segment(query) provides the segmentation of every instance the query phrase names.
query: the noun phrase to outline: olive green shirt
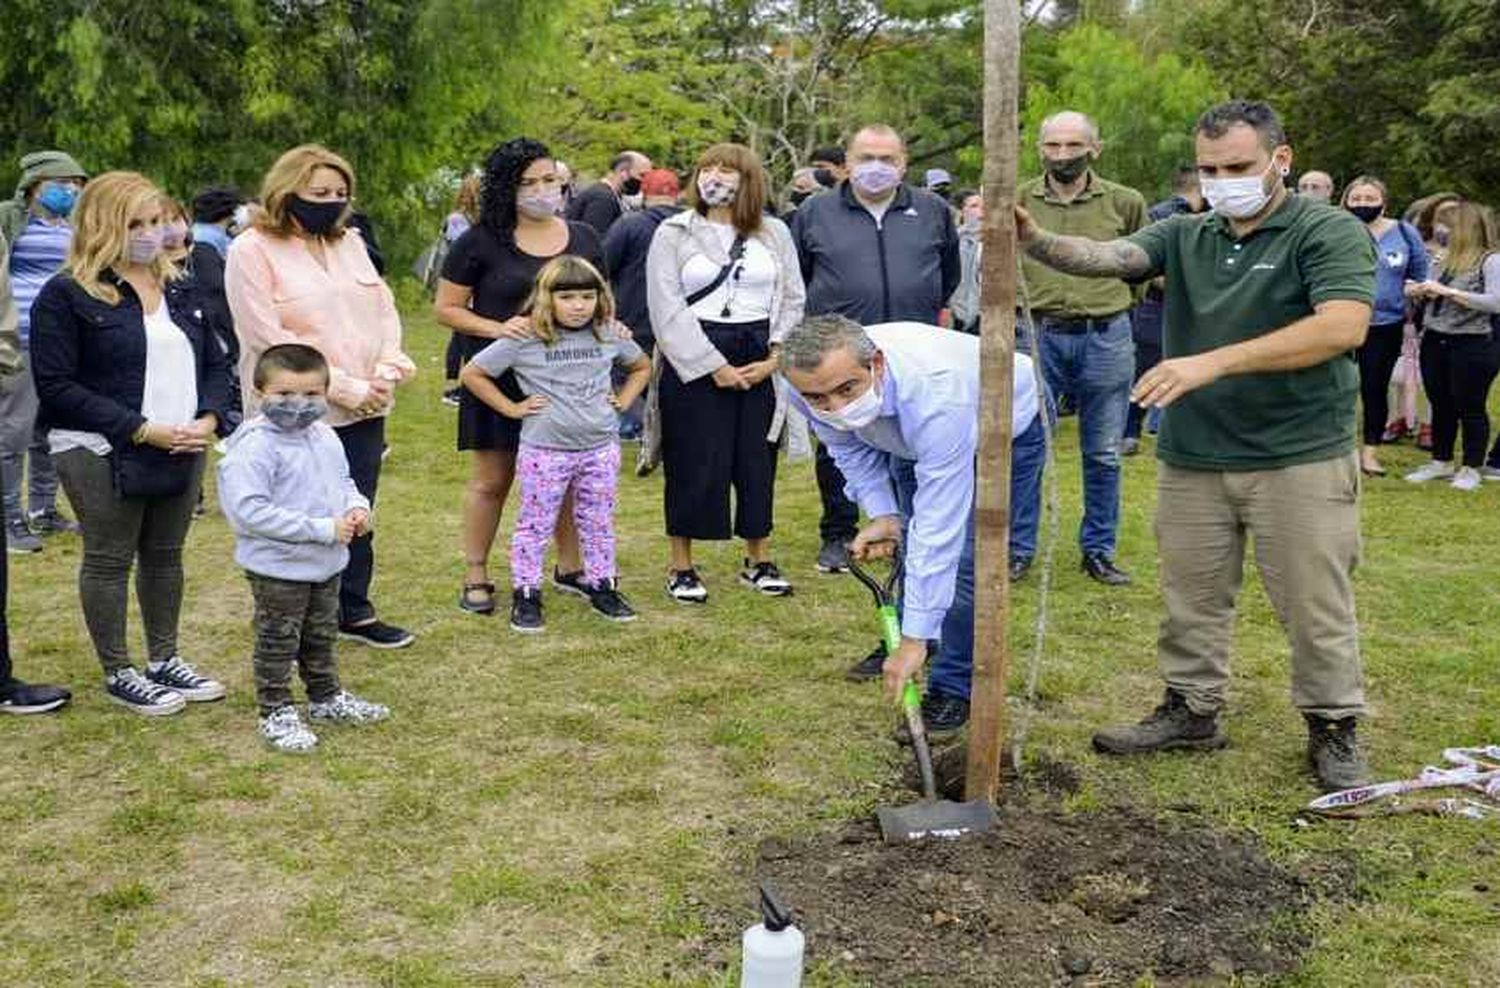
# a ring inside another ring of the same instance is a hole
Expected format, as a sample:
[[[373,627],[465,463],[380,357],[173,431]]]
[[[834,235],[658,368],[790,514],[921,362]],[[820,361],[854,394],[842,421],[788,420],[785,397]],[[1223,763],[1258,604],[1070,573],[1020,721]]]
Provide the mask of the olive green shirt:
[[[1084,191],[1067,203],[1055,197],[1043,176],[1021,183],[1017,198],[1042,228],[1055,234],[1081,236],[1104,242],[1130,235],[1145,226],[1147,205],[1141,193],[1101,178],[1090,169]],[[1062,273],[1022,254],[1022,266],[1027,300],[1034,313],[1067,318],[1096,318],[1116,314],[1131,308],[1136,300],[1130,285],[1122,280],[1078,277]]]
[[[1197,354],[1265,335],[1314,314],[1317,304],[1337,299],[1373,304],[1376,255],[1373,241],[1362,223],[1349,212],[1290,195],[1283,204],[1242,240],[1235,240],[1225,219],[1215,213],[1175,216],[1142,229],[1128,238],[1149,253],[1154,273],[1166,275],[1163,354],[1167,359]],[[1158,442],[1158,457],[1168,464],[1187,469],[1242,471],[1273,469],[1342,456],[1354,448],[1358,372],[1352,351],[1303,370],[1230,375],[1179,399],[1166,409]]]

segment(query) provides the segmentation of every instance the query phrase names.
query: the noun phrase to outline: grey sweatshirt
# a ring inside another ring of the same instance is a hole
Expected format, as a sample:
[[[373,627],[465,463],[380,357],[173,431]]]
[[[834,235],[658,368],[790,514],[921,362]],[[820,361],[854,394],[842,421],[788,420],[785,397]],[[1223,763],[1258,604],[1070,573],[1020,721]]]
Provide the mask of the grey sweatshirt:
[[[348,550],[335,536],[335,520],[355,508],[369,509],[369,501],[358,492],[351,478],[344,447],[331,427],[320,421],[300,431],[280,430],[260,415],[246,421],[227,441],[227,454],[218,466],[218,487],[221,509],[236,534],[235,561],[245,569],[259,575],[299,582],[322,582],[343,571],[348,561]]]

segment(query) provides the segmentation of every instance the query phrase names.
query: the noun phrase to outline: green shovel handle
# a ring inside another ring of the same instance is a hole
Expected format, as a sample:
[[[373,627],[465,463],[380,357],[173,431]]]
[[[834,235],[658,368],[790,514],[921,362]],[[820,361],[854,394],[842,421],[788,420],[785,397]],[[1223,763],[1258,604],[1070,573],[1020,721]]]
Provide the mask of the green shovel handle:
[[[879,614],[884,642],[888,653],[893,655],[899,647],[901,640],[901,628],[896,606],[892,604],[884,604],[879,609]]]

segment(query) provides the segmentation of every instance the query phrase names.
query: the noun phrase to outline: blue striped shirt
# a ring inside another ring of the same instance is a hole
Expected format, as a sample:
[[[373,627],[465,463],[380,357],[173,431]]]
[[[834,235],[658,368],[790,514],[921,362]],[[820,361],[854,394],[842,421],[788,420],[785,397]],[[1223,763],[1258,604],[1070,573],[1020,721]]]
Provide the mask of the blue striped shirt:
[[[10,272],[14,297],[19,317],[18,329],[22,347],[28,346],[32,305],[44,284],[63,267],[74,231],[67,222],[52,224],[32,215],[10,249]]]

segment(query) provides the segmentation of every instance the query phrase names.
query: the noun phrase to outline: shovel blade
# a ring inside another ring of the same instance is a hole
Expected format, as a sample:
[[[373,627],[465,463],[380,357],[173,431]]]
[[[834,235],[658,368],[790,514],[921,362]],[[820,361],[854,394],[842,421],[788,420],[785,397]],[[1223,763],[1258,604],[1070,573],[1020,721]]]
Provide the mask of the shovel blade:
[[[886,843],[897,844],[930,839],[956,839],[989,831],[996,825],[996,817],[992,806],[984,801],[957,802],[924,800],[907,806],[878,808],[877,814],[883,839]]]

